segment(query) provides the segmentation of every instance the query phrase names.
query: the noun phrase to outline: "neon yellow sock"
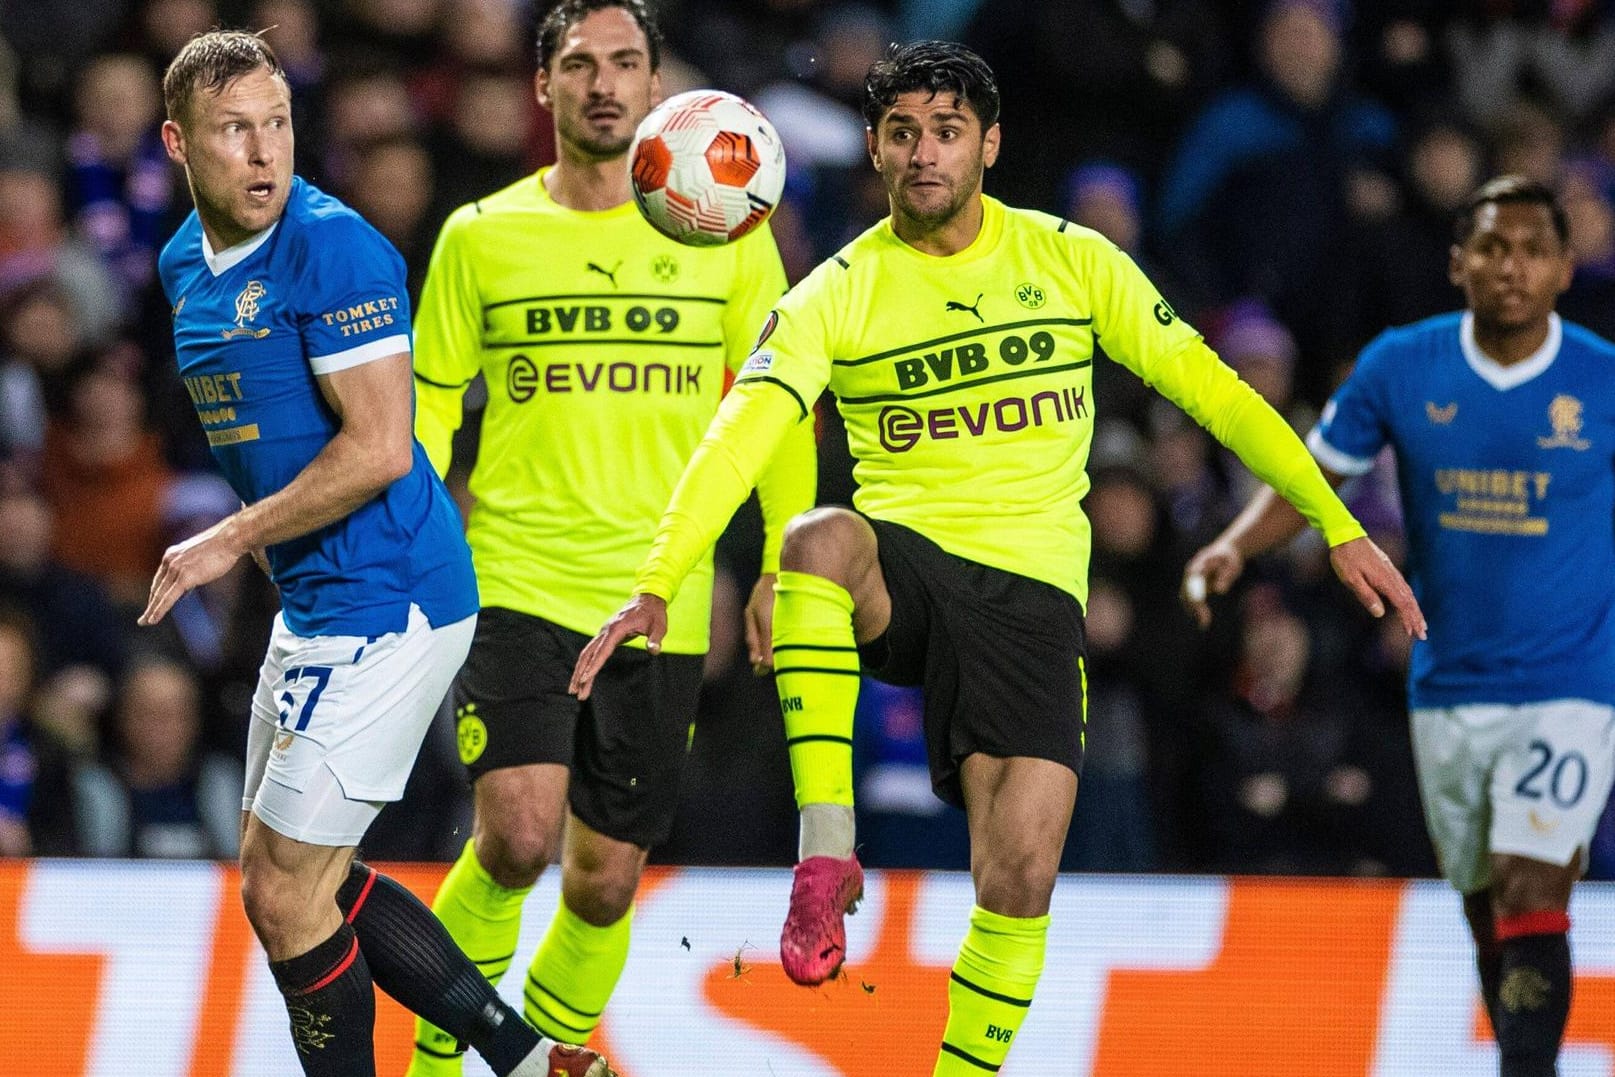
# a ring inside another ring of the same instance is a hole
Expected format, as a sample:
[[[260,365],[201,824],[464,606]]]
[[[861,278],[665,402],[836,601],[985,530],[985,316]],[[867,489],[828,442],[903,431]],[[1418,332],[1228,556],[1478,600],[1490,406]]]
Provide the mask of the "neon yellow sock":
[[[431,907],[457,944],[467,953],[490,982],[497,984],[512,960],[519,933],[522,904],[532,888],[508,889],[499,885],[478,861],[472,841],[468,841],[457,861],[447,873]],[[417,1017],[414,1052],[405,1077],[458,1077],[462,1069],[462,1054],[454,1037]]]
[[[979,1077],[984,1072],[996,1072],[1005,1059],[1028,1008],[1043,967],[1049,916],[1012,919],[975,906],[948,985],[949,1014],[933,1077]]]
[[[773,631],[776,677],[798,807],[814,803],[853,804],[851,755],[853,716],[858,694],[860,662],[852,626],[853,600],[847,591],[825,577],[781,570],[777,578]]]
[[[524,990],[524,1015],[541,1034],[564,1043],[584,1044],[596,1028],[625,965],[630,943],[632,910],[607,927],[596,927],[575,914],[562,899],[530,966]]]

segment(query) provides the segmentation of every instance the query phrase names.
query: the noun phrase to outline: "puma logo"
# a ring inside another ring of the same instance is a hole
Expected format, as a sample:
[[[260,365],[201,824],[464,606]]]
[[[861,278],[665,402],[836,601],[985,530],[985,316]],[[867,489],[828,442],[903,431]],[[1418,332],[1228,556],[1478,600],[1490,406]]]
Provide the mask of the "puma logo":
[[[597,273],[606,277],[611,283],[613,288],[617,288],[616,273],[622,264],[621,259],[609,270],[591,261],[586,263],[586,270]]]
[[[985,322],[977,309],[984,293],[978,293],[974,303],[968,305],[961,302],[950,300],[946,302],[945,312],[963,311],[971,313],[981,323]]]

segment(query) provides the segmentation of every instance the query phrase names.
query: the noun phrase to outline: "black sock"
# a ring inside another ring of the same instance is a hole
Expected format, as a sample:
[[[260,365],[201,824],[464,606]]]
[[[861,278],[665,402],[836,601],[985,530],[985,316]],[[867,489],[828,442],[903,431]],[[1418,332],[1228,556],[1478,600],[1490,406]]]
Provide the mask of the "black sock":
[[[1506,937],[1502,943],[1498,1038],[1501,1060],[1499,1077],[1554,1077],[1556,1059],[1567,1021],[1571,998],[1572,974],[1567,935],[1562,931]]]
[[[345,921],[331,937],[303,955],[270,963],[271,972],[285,999],[291,1022],[291,1032],[304,1073],[312,1077],[375,1077],[373,1041],[375,1001],[371,976],[353,928]]]
[[[1464,909],[1476,946],[1476,961],[1483,1003],[1489,1017],[1494,1036],[1498,1036],[1499,1014],[1499,994],[1502,977],[1502,948],[1496,937],[1494,917],[1491,905],[1491,891],[1488,889],[1464,896]]]
[[[497,1075],[510,1074],[539,1044],[539,1035],[497,994],[496,990],[457,946],[433,912],[400,884],[356,860],[336,899],[358,936],[359,944],[376,983],[403,1006],[476,1049]]]

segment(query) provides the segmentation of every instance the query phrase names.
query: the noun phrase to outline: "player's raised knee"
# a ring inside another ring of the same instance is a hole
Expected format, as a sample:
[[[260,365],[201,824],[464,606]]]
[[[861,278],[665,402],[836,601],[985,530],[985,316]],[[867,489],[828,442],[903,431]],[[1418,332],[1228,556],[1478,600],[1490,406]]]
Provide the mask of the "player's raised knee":
[[[853,566],[874,554],[876,547],[875,534],[868,522],[856,513],[840,507],[820,507],[796,516],[785,529],[781,557],[781,569],[818,575],[846,586]]]

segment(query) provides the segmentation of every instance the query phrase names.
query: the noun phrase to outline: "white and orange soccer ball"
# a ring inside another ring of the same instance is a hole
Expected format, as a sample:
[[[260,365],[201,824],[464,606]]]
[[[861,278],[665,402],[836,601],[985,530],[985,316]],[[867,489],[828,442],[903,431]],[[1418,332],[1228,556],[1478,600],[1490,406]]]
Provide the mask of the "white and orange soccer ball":
[[[662,234],[687,245],[710,246],[731,242],[756,228],[769,218],[783,191],[786,174],[785,154],[777,133],[760,111],[738,96],[715,90],[694,90],[671,97],[653,109],[639,125],[629,152],[634,200],[645,219]]]

